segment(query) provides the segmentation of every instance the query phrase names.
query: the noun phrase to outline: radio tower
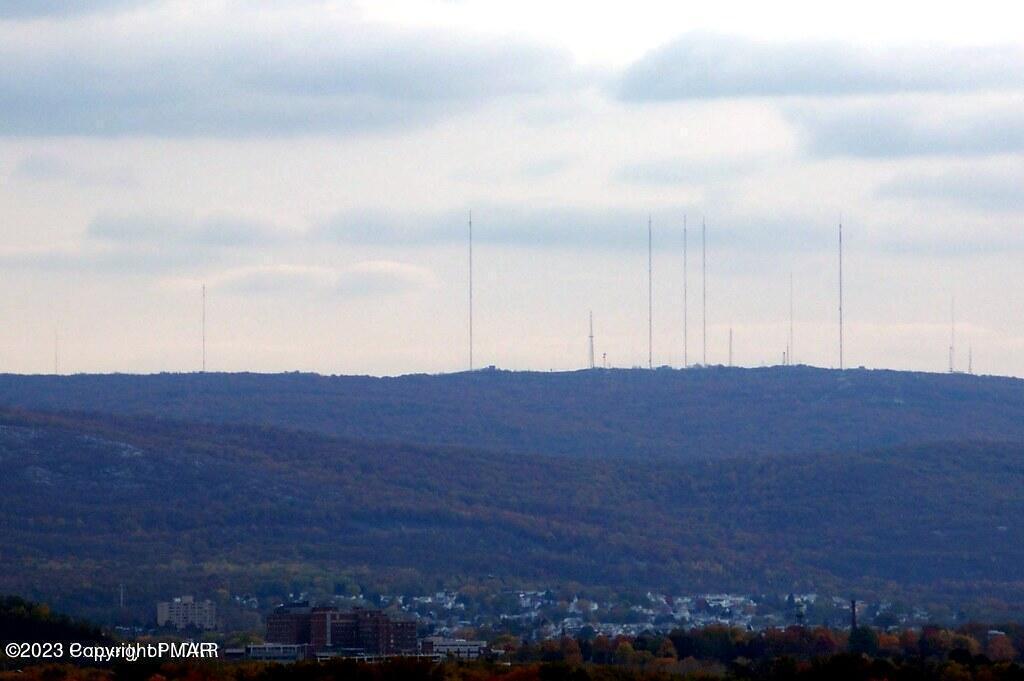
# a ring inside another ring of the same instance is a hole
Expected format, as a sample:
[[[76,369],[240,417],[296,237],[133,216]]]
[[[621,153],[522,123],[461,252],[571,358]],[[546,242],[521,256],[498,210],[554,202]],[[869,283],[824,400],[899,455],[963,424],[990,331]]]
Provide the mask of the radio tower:
[[[793,365],[794,329],[794,296],[793,275],[791,271],[790,275],[789,306],[789,340],[787,348],[787,359],[786,364]]]
[[[593,314],[591,309],[589,317],[589,368],[594,370],[595,366],[594,340],[593,323]]]
[[[649,369],[653,369],[653,280],[652,257],[652,233],[651,218],[649,214],[648,227],[648,293],[649,311],[648,317],[649,325],[648,323],[649,354],[648,359]]]
[[[842,230],[842,222],[840,217],[838,234],[839,236],[839,369],[843,370],[844,366],[843,345],[843,253]]]
[[[204,282],[202,286],[202,320],[201,324],[202,344],[202,372],[206,373],[206,286]]]
[[[706,250],[706,224],[704,219],[702,219],[702,347],[702,365],[707,366],[707,303]]]
[[[951,298],[951,330],[949,350],[949,373],[955,373],[955,296]]]
[[[60,372],[59,351],[59,332],[57,326],[54,329],[54,374],[59,376]]]
[[[684,213],[683,220],[683,321],[683,345],[684,355],[683,368],[688,367],[688,283],[687,260],[687,219]]]
[[[469,261],[468,266],[469,282],[469,370],[473,371],[473,273],[473,243],[472,214],[470,209],[468,221],[469,241]]]
[[[733,330],[731,324],[729,328],[728,339],[728,366],[731,367],[733,366]]]

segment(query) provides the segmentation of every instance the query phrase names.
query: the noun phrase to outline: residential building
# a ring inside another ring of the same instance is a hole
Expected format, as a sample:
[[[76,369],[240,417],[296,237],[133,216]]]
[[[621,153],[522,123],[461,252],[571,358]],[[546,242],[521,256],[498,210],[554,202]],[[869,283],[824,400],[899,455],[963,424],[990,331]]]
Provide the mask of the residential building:
[[[181,596],[167,602],[158,602],[157,607],[157,626],[162,627],[170,626],[179,629],[193,628],[207,630],[217,629],[216,605],[210,600],[197,601],[191,596]]]

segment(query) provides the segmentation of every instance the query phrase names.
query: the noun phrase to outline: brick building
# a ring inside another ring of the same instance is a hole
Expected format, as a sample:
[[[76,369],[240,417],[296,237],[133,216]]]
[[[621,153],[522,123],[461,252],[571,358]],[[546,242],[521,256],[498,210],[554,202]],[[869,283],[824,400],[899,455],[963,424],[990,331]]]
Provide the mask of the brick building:
[[[312,609],[307,602],[300,602],[280,606],[266,618],[266,635],[265,640],[269,643],[275,643],[293,645],[310,644]]]
[[[309,643],[316,652],[331,650],[355,654],[378,655],[390,655],[413,654],[417,652],[416,626],[414,621],[394,620],[382,611],[359,608],[344,612],[332,607],[310,607],[305,603],[280,607],[267,618],[266,642],[282,644],[298,644]]]

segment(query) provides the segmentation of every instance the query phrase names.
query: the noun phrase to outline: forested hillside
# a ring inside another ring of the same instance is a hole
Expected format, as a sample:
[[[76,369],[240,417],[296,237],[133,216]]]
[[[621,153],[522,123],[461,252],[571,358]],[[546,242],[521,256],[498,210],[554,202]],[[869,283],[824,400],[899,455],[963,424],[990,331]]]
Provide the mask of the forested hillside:
[[[306,374],[207,374],[39,376],[0,375],[0,405],[40,409],[157,416],[165,419],[282,427],[370,441],[390,441],[559,456],[700,459],[751,454],[780,454],[863,451],[884,447],[940,441],[987,440],[1024,441],[1024,380],[991,377],[856,370],[843,372],[805,367],[744,369],[716,368],[681,370],[599,370],[564,373],[520,373],[490,371],[434,376],[418,375],[395,378],[331,377]]]
[[[623,588],[656,588],[686,592],[709,589],[939,594],[952,598],[1022,597],[1024,579],[1024,445],[987,442],[927,445],[839,454],[748,456],[684,462],[609,458],[587,459],[362,442],[266,427],[181,424],[141,417],[80,417],[9,411],[0,414],[0,591],[44,600],[78,614],[110,605],[120,583],[147,609],[157,598],[181,592],[284,593],[316,582],[328,588],[355,575],[394,587],[429,588],[491,577],[509,584],[578,583]]]

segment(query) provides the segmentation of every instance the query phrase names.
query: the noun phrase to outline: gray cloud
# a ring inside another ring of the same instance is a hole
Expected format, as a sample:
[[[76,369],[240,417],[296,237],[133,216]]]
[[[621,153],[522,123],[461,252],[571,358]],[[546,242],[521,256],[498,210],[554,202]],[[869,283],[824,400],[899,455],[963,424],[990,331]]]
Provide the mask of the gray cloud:
[[[528,179],[538,179],[551,177],[559,174],[571,166],[577,159],[573,157],[564,157],[553,157],[526,164],[520,170],[520,177]]]
[[[88,225],[79,243],[50,249],[0,253],[0,265],[12,268],[118,275],[194,276],[199,272],[223,272],[210,282],[235,293],[272,294],[290,291],[319,291],[326,295],[358,296],[401,293],[433,285],[434,275],[421,268],[388,260],[364,262],[341,270],[307,265],[268,265],[284,255],[354,246],[376,250],[462,247],[468,238],[467,213],[461,210],[394,215],[370,213],[340,215],[327,223],[301,231],[289,231],[270,225],[232,217],[193,219],[155,216],[101,216]],[[597,210],[563,205],[528,210],[506,205],[484,205],[474,211],[474,240],[479,246],[567,253],[570,257],[598,253],[642,254],[647,248],[647,214],[620,208]],[[735,257],[716,261],[719,271],[749,268],[753,262],[766,264],[768,254],[781,256],[831,254],[835,248],[835,222],[812,215],[746,212],[741,206],[719,205],[707,218],[709,248],[717,254],[728,253]],[[850,242],[851,249],[869,252],[929,256],[967,252],[960,241],[919,228],[873,228]],[[703,205],[661,207],[652,212],[655,251],[681,253],[684,217],[688,218],[691,255],[699,248]],[[970,253],[982,254],[1023,248],[1011,231],[995,224],[970,245]],[[885,192],[939,191],[923,181],[884,188]],[[1005,198],[1009,200],[1009,185],[1004,185]]]
[[[335,287],[341,294],[349,296],[387,295],[400,294],[435,286],[437,282],[436,278],[430,270],[409,264],[392,261],[380,260],[359,263],[340,271]]]
[[[922,92],[947,92],[1016,89],[1024,88],[1024,51],[1016,47],[963,48],[935,47],[870,51],[832,42],[772,43],[729,36],[691,33],[651,52],[629,67],[618,82],[618,97],[628,101],[662,101],[701,98],[782,96],[827,96]]]
[[[298,27],[252,28],[241,18],[229,28],[207,23],[201,29],[170,26],[163,30],[133,31],[94,23],[51,33],[41,27],[30,35],[8,28],[8,40],[0,40],[0,58],[6,66],[0,72],[0,135],[93,135],[234,136],[328,132],[343,133],[425,123],[499,97],[545,92],[573,81],[572,66],[563,53],[529,43],[474,40],[439,33],[390,31],[360,24],[316,28]]]
[[[70,2],[65,0],[0,0],[0,19],[27,19],[45,17],[73,16],[109,10],[116,10],[137,5],[146,4],[153,0],[75,0]]]
[[[977,210],[989,212],[1011,212],[1024,211],[1024,166],[1018,166],[1015,172],[997,173],[985,170],[958,170],[929,174],[917,174],[895,178],[879,187],[878,194],[879,198],[911,200],[922,202],[939,202],[958,205]]]
[[[641,255],[647,248],[647,214],[618,208],[603,211],[572,207],[555,207],[527,211],[504,205],[488,205],[474,209],[474,240],[477,245],[583,255],[604,252]],[[769,270],[794,256],[833,256],[836,248],[836,216],[824,216],[817,209],[806,213],[753,212],[742,206],[719,202],[707,213],[708,243],[716,271],[747,272],[752,268]],[[932,229],[926,220],[894,222],[890,225],[848,216],[847,249],[851,252],[913,257],[987,256],[1000,253],[1024,251],[1024,240],[1007,224],[989,224],[967,244],[956,230]],[[462,247],[468,238],[465,211],[397,216],[341,216],[310,233],[310,238],[338,244],[400,248]],[[691,257],[699,257],[701,222],[705,205],[661,207],[653,211],[654,251],[681,253],[683,217],[687,216]]]
[[[965,107],[949,101],[936,102],[900,103],[881,101],[846,105],[790,107],[788,117],[798,127],[809,153],[825,157],[846,156],[876,158],[936,155],[962,156],[1016,153],[1024,150],[1024,111],[1018,106],[997,104],[982,109]]]
[[[68,163],[59,157],[43,154],[32,154],[21,160],[12,171],[12,177],[16,179],[33,180],[44,180],[63,179],[72,175],[73,171]]]
[[[262,247],[273,247],[300,238],[266,224],[230,217],[219,217],[197,220],[179,217],[157,216],[101,216],[89,224],[78,245],[39,250],[0,253],[0,263],[11,267],[60,271],[84,271],[100,273],[137,274],[188,270],[250,255]]]
[[[47,154],[32,154],[22,159],[13,169],[10,176],[12,180],[32,182],[66,182],[80,187],[105,186],[127,187],[136,184],[136,177],[130,169],[123,167],[118,167],[99,169],[79,167],[58,156]]]
[[[198,220],[172,216],[131,216],[116,215],[99,217],[88,226],[86,236],[88,240],[104,244],[123,247],[168,249],[175,248],[199,249],[206,248],[228,248],[233,249],[277,244],[286,241],[287,233],[280,229],[264,223],[232,217],[215,217]]]
[[[968,240],[961,235],[950,235],[942,237],[915,235],[902,239],[897,235],[874,240],[869,244],[871,252],[897,257],[908,256],[914,257],[959,259],[972,256],[984,257],[1011,254],[1019,254],[1024,252],[1024,237],[1013,234],[987,233],[983,234],[973,233]]]
[[[699,184],[731,178],[757,170],[766,163],[766,159],[737,158],[721,160],[675,158],[677,159],[660,159],[625,165],[616,172],[615,179],[624,183],[643,185],[676,185]]]
[[[527,210],[511,206],[489,207],[474,210],[474,238],[481,244],[527,247],[554,247],[615,248],[628,247],[636,237],[638,226],[646,223],[646,216],[616,210],[602,211],[556,207],[547,209]],[[468,234],[468,212],[450,212],[393,216],[378,214],[344,214],[317,228],[314,232],[317,237],[343,243],[421,246],[444,245],[466,241]]]
[[[600,210],[572,207],[555,207],[531,210],[505,205],[493,205],[474,209],[474,240],[477,244],[530,249],[561,249],[577,251],[612,250],[621,252],[645,250],[647,246],[647,214],[618,208]],[[418,247],[446,246],[465,243],[468,237],[467,212],[446,212],[403,216],[370,215],[342,215],[311,231],[312,238],[343,244]],[[717,247],[756,252],[779,249],[809,251],[831,249],[831,226],[815,224],[802,216],[753,216],[741,213],[718,211],[707,219]],[[688,215],[690,238],[696,240],[700,228],[701,206],[658,208],[651,215],[655,232],[654,249],[677,249],[681,247],[684,215]]]
[[[123,248],[98,248],[88,243],[81,246],[0,253],[0,263],[3,267],[54,272],[84,272],[96,274],[141,275],[193,267],[212,261],[211,254],[192,251],[150,249],[146,250]]]

